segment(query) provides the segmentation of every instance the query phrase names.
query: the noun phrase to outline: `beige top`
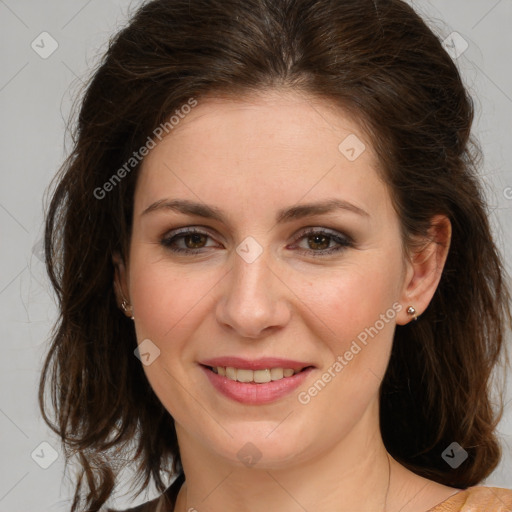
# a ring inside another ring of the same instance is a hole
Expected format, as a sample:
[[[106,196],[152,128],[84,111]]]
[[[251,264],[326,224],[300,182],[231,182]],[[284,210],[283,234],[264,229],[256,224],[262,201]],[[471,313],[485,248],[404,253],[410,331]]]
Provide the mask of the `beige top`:
[[[475,486],[458,492],[454,495],[433,508],[429,512],[512,512],[512,490],[502,488],[479,486]]]

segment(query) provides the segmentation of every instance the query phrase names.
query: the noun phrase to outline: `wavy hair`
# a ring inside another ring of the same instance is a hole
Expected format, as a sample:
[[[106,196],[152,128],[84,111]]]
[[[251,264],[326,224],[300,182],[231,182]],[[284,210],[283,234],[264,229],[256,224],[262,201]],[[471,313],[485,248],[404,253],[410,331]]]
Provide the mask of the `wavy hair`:
[[[138,495],[152,481],[162,493],[165,488],[164,470],[173,476],[182,470],[173,418],[158,400],[133,352],[137,345],[133,323],[119,311],[113,289],[114,269],[111,256],[118,251],[126,259],[130,239],[134,193],[140,162],[125,170],[122,179],[112,182],[112,177],[168,118],[190,101],[217,95],[238,96],[275,88],[300,91],[338,104],[354,117],[371,140],[401,224],[406,248],[417,235],[425,235],[435,214],[449,217],[453,230],[450,250],[438,289],[420,320],[396,329],[390,362],[380,390],[380,418],[383,440],[390,454],[413,472],[458,489],[477,484],[494,470],[501,456],[495,430],[504,406],[493,404],[491,384],[495,366],[506,356],[505,335],[511,323],[510,299],[503,262],[493,240],[485,198],[477,175],[482,153],[471,132],[475,106],[454,63],[443,47],[440,39],[408,4],[400,0],[158,0],[144,3],[114,37],[86,87],[73,133],[73,149],[56,176],[46,213],[45,250],[47,271],[58,300],[59,316],[53,329],[39,387],[40,407],[45,421],[61,438],[67,462],[77,456],[80,466],[72,510],[98,511],[112,494],[126,459],[135,464]],[[454,470],[440,457],[443,450],[455,440],[470,454],[466,462]]]

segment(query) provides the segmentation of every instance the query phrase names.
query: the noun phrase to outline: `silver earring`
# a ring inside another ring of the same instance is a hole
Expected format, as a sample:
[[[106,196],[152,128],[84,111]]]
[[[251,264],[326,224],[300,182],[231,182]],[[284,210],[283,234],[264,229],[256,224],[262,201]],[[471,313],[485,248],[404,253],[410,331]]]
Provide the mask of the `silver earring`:
[[[413,306],[409,306],[407,310],[407,313],[412,316],[413,316],[413,320],[415,320],[415,322],[418,318],[416,314],[416,310]]]

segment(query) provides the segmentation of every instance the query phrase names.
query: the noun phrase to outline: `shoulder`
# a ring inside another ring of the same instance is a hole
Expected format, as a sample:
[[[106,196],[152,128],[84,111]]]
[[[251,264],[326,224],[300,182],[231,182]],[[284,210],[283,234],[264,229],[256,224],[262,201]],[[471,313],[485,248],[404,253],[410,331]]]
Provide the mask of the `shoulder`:
[[[512,512],[512,490],[503,488],[479,486],[474,486],[458,492],[454,495],[432,509],[428,512]]]
[[[479,486],[476,486],[468,489],[467,507],[488,512],[508,512],[512,511],[512,490],[503,488]]]

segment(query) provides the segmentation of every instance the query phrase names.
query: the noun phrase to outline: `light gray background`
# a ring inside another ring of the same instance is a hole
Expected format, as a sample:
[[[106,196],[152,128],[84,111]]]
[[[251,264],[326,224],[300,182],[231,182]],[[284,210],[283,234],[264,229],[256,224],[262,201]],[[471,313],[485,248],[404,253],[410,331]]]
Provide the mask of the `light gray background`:
[[[70,112],[71,102],[79,92],[82,82],[105,49],[108,39],[125,21],[129,12],[139,6],[141,1],[115,0],[0,0],[1,71],[0,76],[1,147],[0,232],[0,314],[2,328],[0,368],[0,418],[1,438],[0,511],[13,512],[70,510],[65,501],[72,495],[69,478],[63,479],[63,453],[45,470],[39,465],[52,463],[52,450],[43,441],[60,453],[59,443],[40,418],[36,393],[42,358],[47,348],[46,338],[56,316],[56,309],[40,257],[40,240],[42,232],[42,195],[70,148],[69,138],[65,146],[65,124]],[[511,66],[512,36],[512,0],[410,0],[416,9],[431,20],[432,26],[443,39],[456,30],[467,42],[469,47],[456,61],[476,101],[477,115],[475,129],[484,149],[485,160],[482,172],[493,211],[492,221],[509,269],[512,244],[512,180],[512,70]],[[499,427],[504,453],[503,462],[484,484],[512,488],[512,385],[509,377],[506,413]],[[33,40],[40,41],[42,32],[48,32],[58,43],[58,49],[45,60],[30,47]],[[115,506],[129,505],[121,496],[113,502]],[[154,497],[154,490],[149,489],[148,497]],[[147,498],[141,495],[137,503]]]

